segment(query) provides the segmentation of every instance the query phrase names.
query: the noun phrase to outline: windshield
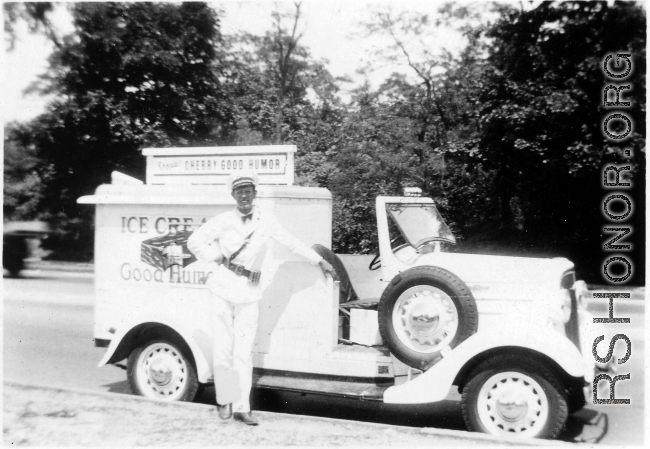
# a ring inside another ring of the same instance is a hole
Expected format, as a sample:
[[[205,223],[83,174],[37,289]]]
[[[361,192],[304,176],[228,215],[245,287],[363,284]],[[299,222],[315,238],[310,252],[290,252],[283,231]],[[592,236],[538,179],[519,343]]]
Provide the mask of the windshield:
[[[434,205],[430,203],[426,204],[421,204],[413,203],[409,204],[399,203],[388,203],[386,206],[389,217],[394,221],[405,240],[413,247],[418,248],[429,242],[438,241],[443,241],[451,243],[457,243],[451,231]]]

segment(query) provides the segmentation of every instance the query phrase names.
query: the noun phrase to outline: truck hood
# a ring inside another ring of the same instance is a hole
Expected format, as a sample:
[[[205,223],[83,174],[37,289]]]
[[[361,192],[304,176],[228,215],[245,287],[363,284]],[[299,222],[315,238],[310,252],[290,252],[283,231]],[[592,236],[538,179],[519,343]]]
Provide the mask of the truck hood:
[[[414,266],[429,265],[441,267],[457,275],[470,289],[476,299],[504,299],[508,298],[522,300],[539,298],[540,292],[552,292],[560,289],[563,275],[574,268],[573,263],[564,258],[534,258],[448,253],[430,253],[419,258]]]

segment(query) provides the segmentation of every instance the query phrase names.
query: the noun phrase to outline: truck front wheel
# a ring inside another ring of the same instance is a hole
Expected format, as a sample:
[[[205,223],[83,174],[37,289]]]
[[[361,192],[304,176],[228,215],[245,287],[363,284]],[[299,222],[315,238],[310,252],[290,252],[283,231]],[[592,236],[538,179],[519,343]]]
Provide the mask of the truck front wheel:
[[[442,358],[442,351],[452,349],[477,331],[478,327],[478,312],[476,303],[468,287],[455,275],[441,268],[428,266],[410,268],[398,275],[385,290],[379,302],[378,311],[380,332],[383,340],[395,356],[404,363],[417,369],[426,370]]]
[[[187,355],[186,349],[181,349],[181,345],[164,339],[155,339],[133,350],[128,359],[127,372],[128,381],[134,393],[149,398],[165,401],[182,401],[191,402],[195,397],[199,389],[199,383],[193,363]]]
[[[509,361],[501,359],[489,360],[479,365],[473,372],[463,391],[462,402],[462,411],[466,424],[471,431],[477,431],[499,436],[511,436],[523,438],[542,438],[551,439],[557,437],[565,424],[568,414],[567,398],[556,376],[542,365],[529,358],[522,358],[518,360]]]

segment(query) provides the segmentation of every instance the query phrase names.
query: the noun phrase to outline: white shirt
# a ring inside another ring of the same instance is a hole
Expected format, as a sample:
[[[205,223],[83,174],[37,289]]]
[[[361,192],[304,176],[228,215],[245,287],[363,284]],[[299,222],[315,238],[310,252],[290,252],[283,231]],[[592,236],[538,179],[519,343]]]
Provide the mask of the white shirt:
[[[254,206],[252,210],[252,218],[242,222],[243,214],[236,208],[218,215],[209,220],[190,236],[187,242],[188,249],[201,261],[207,263],[213,262],[221,255],[228,258],[242,246],[246,238],[252,233],[248,245],[235,256],[231,263],[242,265],[249,270],[262,272],[259,284],[253,284],[244,276],[238,276],[222,265],[214,268],[214,274],[208,279],[207,284],[214,293],[231,302],[248,302],[260,300],[264,288],[269,285],[276,271],[267,256],[270,238],[282,244],[295,254],[303,256],[312,264],[317,265],[322,258],[316,252],[290,234],[280,224],[275,216]]]

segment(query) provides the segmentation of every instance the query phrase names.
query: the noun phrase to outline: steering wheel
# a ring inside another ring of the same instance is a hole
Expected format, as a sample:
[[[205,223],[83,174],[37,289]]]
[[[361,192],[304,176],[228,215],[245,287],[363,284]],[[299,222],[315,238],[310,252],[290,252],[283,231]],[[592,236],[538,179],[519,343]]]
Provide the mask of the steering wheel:
[[[380,268],[381,266],[380,256],[381,255],[377,254],[370,263],[368,269],[374,271]]]
[[[377,254],[370,263],[368,269],[374,271],[381,267],[381,263],[380,256],[381,255]],[[407,246],[411,246],[407,243],[404,243],[392,249],[393,253],[395,253],[401,249]],[[400,236],[398,236],[394,238],[389,242],[392,244],[398,240]]]

